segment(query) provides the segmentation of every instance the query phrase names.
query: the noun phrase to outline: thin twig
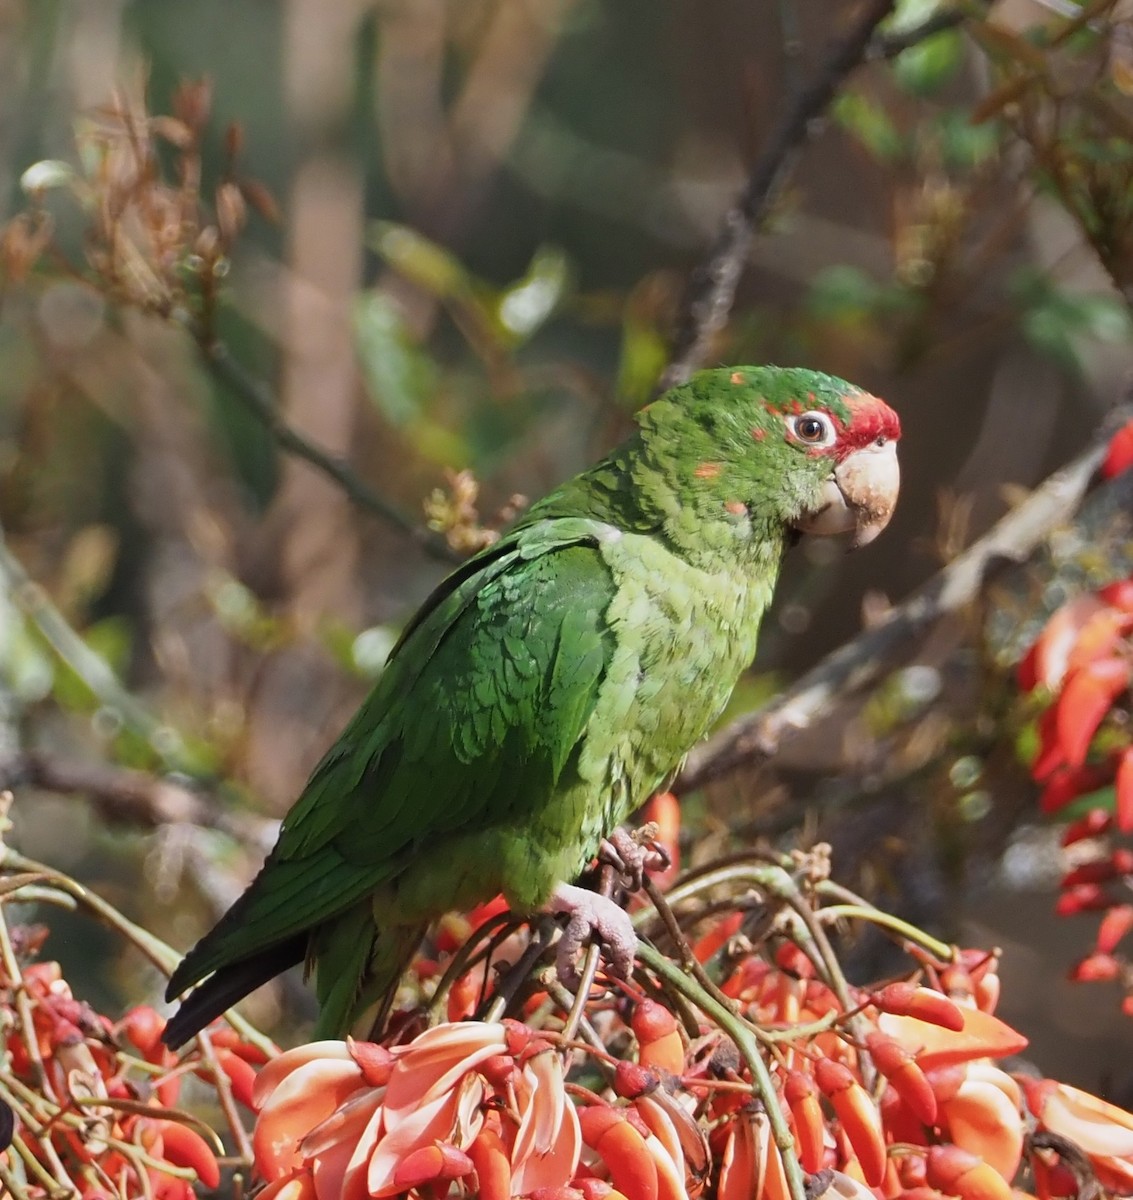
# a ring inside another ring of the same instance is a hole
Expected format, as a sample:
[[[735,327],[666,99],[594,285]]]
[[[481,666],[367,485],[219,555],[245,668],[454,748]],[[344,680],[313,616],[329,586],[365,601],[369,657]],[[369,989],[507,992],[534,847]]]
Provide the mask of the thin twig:
[[[461,561],[461,557],[442,538],[414,520],[367,484],[341,459],[311,442],[289,425],[279,409],[274,396],[264,382],[250,372],[231,355],[223,341],[194,337],[203,362],[216,380],[224,385],[257,419],[280,448],[310,464],[334,481],[355,504],[389,523],[407,535],[431,557],[450,564]]]
[[[794,1139],[778,1100],[775,1087],[757,1041],[755,1028],[702,989],[699,983],[648,943],[640,942],[638,949],[639,961],[706,1014],[732,1039],[751,1072],[753,1090],[763,1101],[775,1143],[780,1151],[791,1200],[806,1200],[805,1184],[797,1156]]]
[[[832,45],[814,76],[783,112],[735,205],[729,210],[704,262],[693,271],[675,336],[672,359],[661,380],[660,391],[685,382],[704,361],[712,340],[725,324],[750,247],[751,239],[776,202],[788,173],[816,123],[830,105],[846,77],[862,62],[879,23],[893,10],[896,0],[869,0],[857,22],[847,34]]]
[[[742,767],[749,768],[766,760],[790,737],[813,724],[833,701],[846,697],[877,681],[886,672],[893,669],[924,631],[944,616],[961,610],[978,595],[989,567],[1002,560],[1022,562],[1077,509],[1104,457],[1114,428],[1131,415],[1126,406],[1113,410],[1086,450],[1053,475],[982,537],[877,624],[825,658],[768,705],[740,718],[691,753],[672,790],[683,794]],[[1108,486],[1129,486],[1123,480]]]

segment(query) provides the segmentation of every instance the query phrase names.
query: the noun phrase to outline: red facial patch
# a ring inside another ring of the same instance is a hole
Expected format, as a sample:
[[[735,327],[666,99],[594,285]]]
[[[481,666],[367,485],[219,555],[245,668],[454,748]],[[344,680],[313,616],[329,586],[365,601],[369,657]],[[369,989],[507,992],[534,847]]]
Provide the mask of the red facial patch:
[[[761,443],[766,437],[766,430],[758,426],[756,426],[751,429],[751,435],[754,440]]]
[[[849,424],[844,424],[831,413],[839,434],[834,451],[839,460],[881,438],[895,441],[901,437],[900,421],[896,413],[882,400],[868,393],[858,392],[842,397],[843,401],[850,410],[851,417]]]

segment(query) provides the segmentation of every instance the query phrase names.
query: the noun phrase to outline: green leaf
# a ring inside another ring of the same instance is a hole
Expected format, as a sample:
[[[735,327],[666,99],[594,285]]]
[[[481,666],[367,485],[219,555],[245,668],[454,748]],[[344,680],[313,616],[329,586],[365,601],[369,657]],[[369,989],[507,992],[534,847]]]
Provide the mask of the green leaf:
[[[835,100],[831,110],[835,120],[877,158],[886,162],[893,162],[905,153],[905,140],[883,107],[862,93],[848,91],[843,93]]]
[[[894,76],[905,89],[917,95],[924,96],[932,94],[953,78],[963,61],[964,51],[963,38],[957,29],[942,31],[910,47],[897,56],[892,65]]]
[[[855,319],[867,315],[880,304],[885,288],[862,269],[846,264],[840,264],[823,269],[812,279],[808,301],[808,311],[816,318],[827,320]]]
[[[510,336],[515,343],[526,341],[542,326],[561,304],[571,284],[570,264],[566,254],[559,248],[547,246],[537,249],[524,276],[501,292],[495,306],[495,317],[500,329]]]
[[[623,324],[616,388],[617,395],[629,405],[636,408],[648,400],[667,362],[668,354],[668,343],[654,325],[630,315]]]
[[[443,247],[406,226],[392,222],[379,221],[372,223],[369,244],[387,263],[408,279],[441,299],[464,298],[475,290],[475,280],[455,256]]]
[[[946,166],[969,169],[980,165],[999,151],[1002,129],[999,121],[989,120],[976,125],[972,123],[966,111],[953,109],[941,114],[934,125]]]
[[[371,398],[386,418],[396,425],[405,425],[421,416],[428,399],[436,390],[438,373],[435,364],[413,341],[395,303],[381,291],[373,290],[361,294],[354,303],[353,320],[357,352]]]

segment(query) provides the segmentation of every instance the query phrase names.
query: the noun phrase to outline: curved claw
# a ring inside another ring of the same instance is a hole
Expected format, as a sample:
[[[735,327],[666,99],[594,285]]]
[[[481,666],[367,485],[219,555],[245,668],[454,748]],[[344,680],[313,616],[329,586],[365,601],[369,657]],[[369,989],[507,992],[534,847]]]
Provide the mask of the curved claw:
[[[632,971],[637,945],[637,938],[628,914],[609,898],[573,885],[558,884],[548,905],[551,912],[568,914],[570,918],[559,944],[555,966],[561,979],[568,987],[578,983],[576,960],[585,943],[596,937],[607,947],[609,954],[608,967],[614,974],[627,979]]]
[[[655,824],[649,824],[632,833],[621,826],[617,828],[599,845],[599,860],[612,866],[623,879],[628,890],[635,891],[642,889],[646,872],[665,870],[670,864],[669,854],[652,840],[658,830]]]

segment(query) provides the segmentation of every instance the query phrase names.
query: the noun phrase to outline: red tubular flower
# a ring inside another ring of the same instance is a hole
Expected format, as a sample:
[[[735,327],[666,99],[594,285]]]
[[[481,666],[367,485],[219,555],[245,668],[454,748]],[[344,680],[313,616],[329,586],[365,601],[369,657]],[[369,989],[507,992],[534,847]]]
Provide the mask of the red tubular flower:
[[[625,1110],[606,1105],[593,1105],[581,1110],[578,1115],[583,1142],[599,1155],[608,1169],[614,1186],[630,1200],[658,1200],[658,1177],[656,1163],[646,1144],[646,1140],[630,1121]]]
[[[937,1100],[930,1084],[917,1062],[914,1054],[893,1038],[879,1031],[867,1035],[866,1044],[875,1065],[914,1114],[927,1125],[935,1124],[937,1113]]]
[[[675,1017],[665,1006],[647,997],[636,1005],[629,1024],[638,1042],[638,1062],[642,1066],[679,1076],[684,1069],[685,1049],[678,1022]]]
[[[799,1070],[787,1071],[784,1087],[784,1098],[788,1106],[794,1127],[796,1146],[800,1163],[807,1172],[813,1174],[823,1167],[825,1155],[825,1121],[815,1085],[810,1076]]]
[[[872,1187],[878,1186],[885,1177],[887,1161],[885,1143],[878,1112],[869,1095],[845,1065],[821,1057],[815,1064],[815,1080],[819,1088],[832,1104],[847,1138],[860,1165],[865,1182]]]
[[[1133,465],[1133,419],[1121,427],[1110,440],[1105,457],[1099,469],[1103,478],[1112,479]]]
[[[904,981],[890,984],[870,995],[870,1002],[883,1013],[912,1018],[958,1032],[964,1029],[965,1015],[955,1003],[939,992]]]
[[[938,1145],[930,1148],[926,1157],[926,1180],[929,1186],[964,1200],[1012,1200],[1013,1193],[1008,1182],[983,1160],[953,1145]]]

